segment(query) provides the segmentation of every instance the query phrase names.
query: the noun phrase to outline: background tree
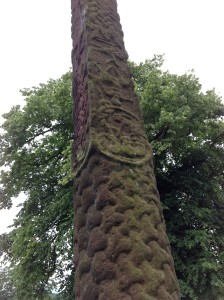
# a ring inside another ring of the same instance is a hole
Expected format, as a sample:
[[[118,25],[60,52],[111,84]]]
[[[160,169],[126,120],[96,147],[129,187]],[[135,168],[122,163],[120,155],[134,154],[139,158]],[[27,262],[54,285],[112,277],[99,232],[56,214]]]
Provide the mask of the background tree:
[[[224,108],[220,98],[212,90],[203,94],[199,81],[192,72],[179,76],[162,71],[163,56],[155,56],[154,58],[138,65],[131,63],[133,76],[136,84],[136,89],[141,96],[146,130],[149,140],[153,144],[155,159],[155,170],[170,239],[178,277],[181,284],[182,299],[221,300],[224,296],[224,269],[223,265],[224,233],[224,221],[223,217],[224,201],[223,187],[224,141]],[[70,153],[72,102],[70,93],[71,87],[71,74],[67,73],[58,80],[52,80],[35,88],[22,90],[25,100],[25,107],[13,107],[9,113],[4,115],[5,120],[0,140],[0,161],[6,168],[1,176],[1,207],[10,207],[11,199],[22,191],[26,193],[27,199],[15,221],[16,228],[9,234],[0,239],[0,248],[13,261],[16,290],[25,287],[23,296],[19,293],[17,299],[32,299],[33,295],[44,289],[47,294],[51,284],[58,284],[64,292],[64,299],[73,300],[70,274],[72,270],[72,220],[73,208],[71,203],[72,187],[70,176]]]
[[[16,106],[11,109],[9,113],[4,115],[5,121],[2,127],[4,131],[0,139],[1,156],[0,163],[4,168],[1,172],[1,207],[10,207],[12,198],[17,196],[23,191],[27,197],[15,221],[15,228],[8,236],[9,241],[8,245],[12,252],[13,275],[17,299],[44,299],[49,290],[54,287],[53,282],[63,289],[71,282],[70,278],[72,271],[72,229],[73,225],[72,184],[70,175],[71,127],[71,73],[68,73],[58,80],[51,80],[46,84],[42,84],[37,88],[25,89],[21,91],[26,100],[23,108]],[[7,247],[4,247],[3,252],[7,253]]]
[[[9,268],[5,266],[3,268],[1,265],[0,270],[0,299],[3,300],[11,300],[13,299],[14,291],[12,279]]]

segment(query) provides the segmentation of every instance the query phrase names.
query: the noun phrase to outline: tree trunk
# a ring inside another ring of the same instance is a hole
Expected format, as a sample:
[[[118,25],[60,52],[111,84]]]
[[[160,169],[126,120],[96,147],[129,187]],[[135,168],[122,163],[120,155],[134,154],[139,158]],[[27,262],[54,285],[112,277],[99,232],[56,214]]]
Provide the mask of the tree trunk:
[[[167,238],[163,216],[153,170],[152,152],[145,133],[139,100],[134,91],[134,87],[127,61],[128,57],[124,47],[123,36],[117,11],[117,5],[115,0],[72,0],[72,29],[73,47],[72,58],[74,75],[73,80],[75,142],[73,159],[75,174],[75,264],[76,269],[75,286],[76,300],[90,300],[99,299],[103,300],[136,299],[142,300],[171,299],[180,299],[178,283],[176,277],[169,242]]]

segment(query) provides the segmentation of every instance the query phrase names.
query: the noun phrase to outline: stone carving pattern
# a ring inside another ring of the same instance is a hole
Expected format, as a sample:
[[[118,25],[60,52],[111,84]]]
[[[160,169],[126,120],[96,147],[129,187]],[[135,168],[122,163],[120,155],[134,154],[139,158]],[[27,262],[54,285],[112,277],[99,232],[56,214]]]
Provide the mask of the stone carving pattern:
[[[74,71],[73,82],[73,97],[75,100],[73,120],[74,118],[75,137],[74,152],[75,156],[74,163],[74,168],[79,168],[83,163],[88,152],[89,144],[89,125],[90,121],[89,114],[89,104],[88,87],[87,64],[87,40],[85,26],[85,10],[86,5],[85,1],[76,0],[78,1],[72,1],[72,10],[76,12],[73,15],[72,24],[74,24],[72,28],[73,48],[72,55],[73,73]]]
[[[151,150],[144,131],[142,118],[139,105],[139,100],[136,95],[127,62],[127,55],[124,48],[122,32],[117,12],[115,0],[72,0],[73,21],[72,34],[74,43],[72,56],[74,73],[73,93],[75,100],[74,120],[76,131],[75,138],[74,161],[77,177],[75,184],[76,194],[74,202],[75,208],[75,255],[76,277],[75,282],[76,300],[83,300],[132,299],[139,300],[173,300],[180,299],[178,286],[168,240],[166,235],[164,222],[154,176],[151,155]]]
[[[88,155],[90,148],[96,148],[102,153],[108,156],[121,161],[134,164],[139,164],[144,163],[150,159],[151,155],[151,150],[144,131],[143,122],[139,104],[139,100],[135,93],[130,71],[126,61],[128,57],[124,47],[123,39],[123,35],[119,21],[119,17],[115,9],[116,5],[116,1],[105,0],[100,2],[91,0],[87,1],[75,0],[73,9],[74,14],[74,24],[72,32],[73,42],[74,40],[72,57],[74,70],[73,96],[75,100],[74,118],[75,128],[75,147],[74,151],[75,161],[75,168],[80,169]]]
[[[83,170],[76,187],[77,191],[75,202],[75,232],[76,300],[117,300],[121,299],[130,300],[176,300],[180,299],[169,242],[166,236],[164,222],[152,167],[150,164],[138,166],[132,165],[121,166],[119,162],[105,157],[98,153],[92,153],[87,165]]]

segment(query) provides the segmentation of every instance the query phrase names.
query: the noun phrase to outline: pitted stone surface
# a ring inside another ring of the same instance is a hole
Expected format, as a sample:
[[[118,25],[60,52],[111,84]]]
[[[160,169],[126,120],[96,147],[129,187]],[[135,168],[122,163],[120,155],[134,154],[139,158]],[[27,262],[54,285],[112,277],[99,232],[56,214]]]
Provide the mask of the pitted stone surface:
[[[148,182],[141,190],[135,189],[128,195],[130,180],[139,184],[146,179],[144,174],[153,172],[149,164],[141,166],[135,166],[126,164],[122,165],[122,172],[120,172],[121,166],[120,162],[108,158],[99,153],[95,152],[90,157],[77,183],[82,182],[82,176],[86,176],[90,170],[94,178],[91,187],[87,186],[81,193],[81,198],[85,197],[87,191],[93,190],[96,194],[95,202],[87,209],[84,227],[80,227],[80,217],[83,221],[83,208],[81,204],[76,210],[75,234],[78,246],[75,251],[75,255],[77,263],[76,285],[78,285],[76,299],[86,300],[81,292],[85,285],[89,290],[94,284],[99,292],[99,299],[175,299],[179,299],[179,294],[169,242],[166,236],[165,227],[162,212],[158,201],[154,201],[158,194],[154,186],[155,182],[148,178]],[[104,200],[104,205],[97,209],[97,200],[103,191],[106,200],[113,196],[113,202]],[[97,175],[107,173],[107,179],[100,184]],[[119,185],[114,181],[114,177],[119,178]],[[87,281],[85,274],[89,271],[89,281]],[[111,298],[105,298],[109,292],[111,291]],[[92,170],[93,161],[98,162]],[[154,195],[150,197],[145,198],[144,195]],[[102,168],[102,172],[98,171]]]
[[[76,300],[122,300],[176,300],[180,299],[179,290],[169,243],[167,238],[163,216],[153,170],[152,157],[152,152],[145,135],[139,100],[134,91],[134,87],[127,61],[127,54],[124,48],[123,37],[115,0],[72,0],[72,27],[73,49],[72,56],[74,75],[73,82],[75,139],[74,152],[75,188],[76,192],[74,201],[75,215],[75,260],[76,273],[75,284]]]

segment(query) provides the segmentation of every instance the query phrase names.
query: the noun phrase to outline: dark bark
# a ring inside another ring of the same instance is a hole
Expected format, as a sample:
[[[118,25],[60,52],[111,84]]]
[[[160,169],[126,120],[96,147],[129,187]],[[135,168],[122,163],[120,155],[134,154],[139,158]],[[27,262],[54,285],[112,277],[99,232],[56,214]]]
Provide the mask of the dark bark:
[[[107,300],[132,299],[162,299],[180,299],[178,283],[176,277],[169,242],[166,235],[165,226],[152,165],[152,152],[145,134],[139,100],[135,93],[130,71],[127,62],[127,54],[124,47],[123,36],[117,12],[117,5],[115,0],[72,0],[72,30],[73,46],[72,59],[74,72],[73,79],[75,143],[73,160],[75,173],[75,263],[76,270],[75,283],[76,300],[86,300],[103,299]]]

